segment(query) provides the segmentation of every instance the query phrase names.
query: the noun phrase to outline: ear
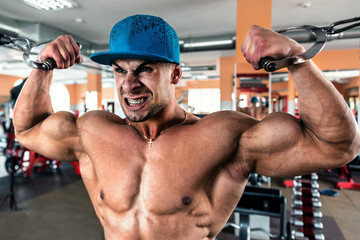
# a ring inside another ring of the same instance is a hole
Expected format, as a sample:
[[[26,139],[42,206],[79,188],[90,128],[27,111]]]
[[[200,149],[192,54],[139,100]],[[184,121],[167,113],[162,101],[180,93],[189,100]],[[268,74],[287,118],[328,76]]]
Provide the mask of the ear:
[[[180,65],[176,64],[174,64],[173,67],[172,74],[172,78],[171,83],[175,85],[178,84],[182,76],[182,71]]]

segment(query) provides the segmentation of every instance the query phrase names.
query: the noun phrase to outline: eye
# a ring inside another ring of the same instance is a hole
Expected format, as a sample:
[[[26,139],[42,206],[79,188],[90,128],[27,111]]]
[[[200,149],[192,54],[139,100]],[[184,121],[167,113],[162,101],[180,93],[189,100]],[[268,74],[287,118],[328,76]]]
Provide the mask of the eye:
[[[138,73],[150,73],[154,70],[150,67],[148,66],[144,66],[142,67],[141,67],[138,69],[137,70]]]
[[[119,73],[125,74],[127,72],[125,70],[120,67],[116,67],[115,70],[118,74]]]

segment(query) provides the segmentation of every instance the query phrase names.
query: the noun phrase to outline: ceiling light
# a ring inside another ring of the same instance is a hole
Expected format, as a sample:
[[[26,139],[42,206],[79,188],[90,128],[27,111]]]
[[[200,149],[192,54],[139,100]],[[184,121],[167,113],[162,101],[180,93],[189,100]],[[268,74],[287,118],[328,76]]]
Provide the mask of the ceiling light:
[[[299,5],[304,8],[309,8],[311,6],[311,2],[306,2]]]
[[[188,48],[186,47],[202,47],[218,45],[226,45],[231,44],[234,42],[231,40],[221,40],[217,41],[213,41],[203,42],[198,42],[194,43],[194,42],[189,43],[185,43],[184,46],[184,47]]]
[[[45,11],[54,10],[60,10],[69,8],[73,8],[77,6],[78,5],[74,2],[70,0],[20,0],[27,4],[31,6],[40,10],[47,10]]]
[[[75,21],[77,23],[83,23],[85,21],[81,18],[76,18]]]

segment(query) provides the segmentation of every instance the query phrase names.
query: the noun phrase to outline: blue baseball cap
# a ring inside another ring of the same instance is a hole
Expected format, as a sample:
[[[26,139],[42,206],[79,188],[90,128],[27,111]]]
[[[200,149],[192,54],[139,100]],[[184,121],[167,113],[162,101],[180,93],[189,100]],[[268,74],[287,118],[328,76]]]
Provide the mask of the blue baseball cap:
[[[141,59],[175,63],[180,64],[180,52],[179,41],[176,32],[169,24],[159,17],[147,15],[133,15],[122,20],[115,24],[111,31],[109,43],[110,51],[94,53],[90,57],[91,60],[100,64],[107,65],[111,65],[114,60],[119,59]]]

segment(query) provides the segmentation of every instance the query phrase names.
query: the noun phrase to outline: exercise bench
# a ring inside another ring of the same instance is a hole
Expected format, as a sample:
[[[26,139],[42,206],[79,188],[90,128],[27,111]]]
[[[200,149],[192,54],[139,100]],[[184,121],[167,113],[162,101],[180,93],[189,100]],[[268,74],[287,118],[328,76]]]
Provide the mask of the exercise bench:
[[[271,188],[267,188],[258,186],[252,186],[246,185],[243,195],[236,207],[234,213],[240,213],[240,223],[238,224],[228,221],[224,228],[231,227],[240,230],[239,240],[250,240],[250,231],[261,231],[269,237],[273,239],[279,239],[283,240],[286,239],[286,198],[282,194],[280,190]],[[266,216],[279,219],[279,228],[277,233],[273,234],[262,228],[250,228],[250,215],[257,215]]]

